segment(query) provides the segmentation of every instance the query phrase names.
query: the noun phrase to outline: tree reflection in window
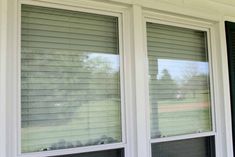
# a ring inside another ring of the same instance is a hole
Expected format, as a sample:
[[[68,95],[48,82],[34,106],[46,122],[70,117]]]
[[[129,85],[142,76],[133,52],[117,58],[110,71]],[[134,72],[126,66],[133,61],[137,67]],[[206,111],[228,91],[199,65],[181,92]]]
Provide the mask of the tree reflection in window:
[[[202,132],[211,130],[211,121],[209,81],[208,62],[206,61],[195,61],[172,59],[156,59],[156,65],[150,67],[150,73],[149,77],[150,81],[150,103],[152,107],[152,115],[151,113],[152,121],[152,137],[163,137],[187,133],[191,133]]]

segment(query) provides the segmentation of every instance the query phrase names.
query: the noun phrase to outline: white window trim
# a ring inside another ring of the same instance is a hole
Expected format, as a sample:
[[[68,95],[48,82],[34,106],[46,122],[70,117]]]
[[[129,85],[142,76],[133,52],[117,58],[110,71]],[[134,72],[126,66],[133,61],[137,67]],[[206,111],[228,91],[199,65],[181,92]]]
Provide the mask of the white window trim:
[[[149,138],[152,143],[157,143],[161,141],[171,141],[188,138],[193,138],[202,136],[207,135],[215,135],[216,133],[215,114],[215,109],[214,92],[213,71],[212,64],[213,64],[211,51],[210,28],[203,27],[195,26],[191,23],[184,22],[184,24],[178,22],[180,21],[176,20],[173,20],[168,17],[165,19],[169,19],[169,21],[159,19],[155,16],[146,16],[144,20],[145,28],[146,28],[146,23],[149,22],[155,23],[157,24],[161,24],[183,28],[185,28],[206,32],[206,37],[205,35],[207,42],[206,41],[207,51],[209,52],[206,52],[208,56],[209,70],[209,78],[210,82],[208,82],[210,85],[210,108],[212,123],[212,130],[207,132],[199,133],[194,133],[182,135],[159,138],[151,139],[151,135],[149,134]],[[149,101],[149,85],[148,78],[146,78],[147,82],[146,85],[147,89],[146,94],[148,107],[147,114],[149,116],[147,120],[148,122],[148,129],[149,129],[148,133],[149,133],[151,132],[150,127],[150,109],[151,107]],[[147,51],[147,38],[146,29],[145,31],[145,52],[147,57],[148,52]],[[146,68],[148,72],[148,63]]]
[[[170,141],[200,137],[211,136],[215,136],[215,149],[217,157],[224,156],[224,154],[227,154],[225,149],[220,145],[225,142],[226,144],[226,140],[224,140],[222,135],[226,128],[222,128],[220,121],[223,119],[224,114],[221,110],[221,105],[222,99],[220,95],[224,93],[220,90],[221,81],[219,80],[220,76],[220,71],[218,71],[218,63],[220,58],[217,50],[215,47],[216,43],[216,39],[215,32],[216,26],[214,21],[198,20],[199,19],[190,18],[163,13],[157,13],[152,11],[144,10],[143,14],[144,36],[144,54],[142,54],[142,57],[145,57],[143,62],[145,63],[145,71],[143,71],[143,75],[148,73],[147,50],[146,24],[146,22],[150,22],[182,27],[183,28],[188,28],[197,30],[206,31],[207,32],[208,48],[208,55],[210,73],[211,107],[213,130],[210,132],[194,134],[178,136],[173,137],[169,137],[161,139],[151,139],[150,132],[150,109],[149,105],[148,82],[147,74],[145,80],[145,87],[142,94],[144,94],[145,100],[144,104],[148,104],[148,108],[147,108],[145,116],[147,124],[147,132],[148,136],[145,139],[145,143],[146,141],[148,145],[145,150],[149,157],[152,155],[147,151],[151,151],[151,142]]]
[[[125,148],[126,140],[126,135],[125,130],[126,125],[125,112],[125,100],[124,87],[123,64],[123,56],[122,35],[122,23],[121,14],[113,12],[109,13],[109,12],[92,10],[85,8],[73,7],[61,5],[54,6],[49,3],[41,2],[36,3],[29,1],[31,2],[20,1],[19,5],[18,20],[18,24],[19,29],[18,30],[19,34],[18,41],[19,45],[18,52],[18,76],[18,106],[17,104],[18,110],[18,123],[17,125],[18,129],[17,133],[18,141],[18,154],[22,156],[30,156],[36,154],[42,154],[50,156],[55,155],[62,155],[72,153],[80,153],[98,151],[104,150],[108,149]],[[101,15],[110,15],[118,18],[119,30],[118,29],[119,35],[119,47],[120,53],[119,51],[120,59],[120,80],[121,102],[121,111],[122,119],[121,117],[122,135],[122,142],[113,144],[108,144],[92,146],[86,146],[77,148],[73,148],[55,151],[55,150],[45,152],[21,153],[21,113],[21,80],[21,29],[21,5],[23,5],[24,4],[45,7],[75,11],[80,11],[89,13],[93,13]]]
[[[232,131],[232,119],[231,106],[230,87],[229,73],[228,64],[227,44],[226,34],[225,29],[226,31],[225,22],[226,21],[228,21],[235,22],[235,18],[233,17],[228,16],[224,16],[220,22],[218,23],[218,27],[217,31],[219,32],[217,36],[219,36],[221,40],[216,42],[220,45],[222,46],[216,48],[219,49],[221,53],[221,65],[223,70],[221,70],[221,71],[223,78],[222,85],[224,94],[224,98],[223,100],[224,104],[224,108],[223,108],[225,113],[224,118],[226,123],[224,124],[226,129],[225,132],[226,133],[224,138],[226,138],[226,142],[223,144],[226,145],[227,151],[227,156],[230,154],[231,157],[233,157],[234,150],[233,145],[233,141],[232,136],[233,138]]]
[[[10,142],[12,146],[8,152],[9,156],[28,157],[40,157],[60,155],[80,153],[108,150],[112,149],[125,148],[125,154],[129,155],[133,154],[127,149],[131,144],[129,136],[132,132],[132,122],[130,122],[133,118],[126,114],[131,112],[133,107],[132,102],[132,96],[130,92],[132,88],[131,83],[131,68],[129,64],[124,64],[131,60],[130,48],[128,46],[130,42],[128,36],[124,38],[125,34],[127,34],[126,30],[122,28],[124,27],[128,30],[128,26],[122,24],[127,23],[128,17],[128,12],[127,7],[118,7],[114,5],[106,5],[105,7],[99,3],[95,4],[93,3],[89,5],[86,3],[82,4],[78,4],[70,3],[59,0],[58,3],[54,1],[46,0],[41,1],[27,0],[19,0],[18,3],[14,1],[14,9],[16,14],[12,15],[17,20],[16,24],[13,29],[18,33],[16,34],[12,34],[17,40],[15,44],[12,45],[16,45],[17,49],[13,54],[14,57],[17,62],[10,61],[13,66],[12,76],[16,75],[17,77],[13,81],[13,86],[14,86],[11,90],[17,93],[13,100],[11,114],[9,115],[17,115],[8,120],[9,123],[11,123],[11,128],[12,132],[8,134]],[[21,134],[21,115],[20,113],[21,109],[20,105],[21,105],[20,100],[21,96],[20,91],[20,72],[21,70],[20,65],[21,59],[20,55],[21,51],[21,4],[26,4],[31,5],[48,7],[53,8],[70,10],[75,11],[79,11],[98,14],[118,17],[119,23],[119,40],[120,68],[121,94],[122,98],[121,102],[122,128],[122,142],[118,143],[84,147],[42,152],[28,153],[24,153],[22,154],[20,150],[21,146],[20,144],[21,142],[20,138]]]
[[[7,15],[4,13],[7,12],[7,3],[4,1],[0,1],[0,24],[1,22],[0,29],[0,77],[0,105],[0,126],[4,129],[0,129],[0,156],[6,156],[6,114],[6,65],[7,47]]]
[[[137,152],[136,152],[138,157],[150,157],[150,151],[147,151],[151,148],[150,147],[148,143],[148,132],[146,120],[147,116],[146,113],[147,107],[146,103],[147,99],[145,91],[146,91],[146,78],[145,76],[149,73],[146,73],[146,69],[147,57],[145,56],[144,49],[145,38],[144,37],[143,13],[141,6],[137,5],[133,5],[132,11],[133,21],[132,27],[133,31],[132,33],[133,47],[134,69],[135,73],[134,74],[135,79],[134,82],[135,97],[136,111],[136,127],[137,133],[136,131],[137,145]]]
[[[144,74],[147,63],[144,52],[146,51],[145,47],[144,32],[144,18],[156,18],[164,21],[168,18],[168,22],[175,22],[181,24],[189,24],[198,27],[205,26],[205,28],[210,28],[211,41],[213,57],[212,56],[214,70],[213,74],[215,85],[215,103],[216,139],[216,151],[217,157],[233,157],[232,135],[230,97],[228,73],[227,51],[225,33],[224,20],[228,19],[234,21],[235,19],[231,17],[229,18],[225,17],[222,19],[216,15],[206,15],[195,12],[190,12],[175,10],[174,12],[179,14],[172,14],[153,9],[165,10],[171,12],[171,8],[151,6],[156,3],[137,4],[130,2],[121,3],[90,0],[91,1],[83,0],[21,0],[21,2],[34,4],[43,3],[47,3],[55,7],[62,6],[77,8],[82,8],[91,10],[119,13],[123,20],[123,52],[125,52],[124,62],[125,74],[125,92],[126,112],[126,140],[127,140],[125,152],[126,157],[150,157],[150,141],[146,122],[147,116],[146,100],[144,91],[146,91]],[[1,126],[6,124],[6,130],[1,132],[0,136],[6,132],[6,139],[1,139],[0,148],[6,157],[23,157],[17,154],[17,119],[16,115],[17,113],[16,106],[18,97],[16,92],[18,75],[17,60],[19,48],[18,39],[19,35],[17,30],[19,29],[17,20],[18,14],[18,7],[17,0],[1,0],[5,4],[0,6],[6,9],[9,13],[2,18],[0,18],[1,22],[6,23],[7,31],[6,33],[1,24],[0,31],[4,33],[6,42],[2,41],[0,46],[1,50],[1,63],[0,67],[6,75],[7,81],[1,74],[1,92],[5,92],[6,99],[0,99],[2,105],[0,109],[6,114],[0,114],[0,122]],[[44,157],[46,154],[34,154],[27,157]],[[180,14],[187,14],[188,16],[178,15]],[[146,8],[143,10],[144,5]],[[6,152],[4,147],[6,147]]]

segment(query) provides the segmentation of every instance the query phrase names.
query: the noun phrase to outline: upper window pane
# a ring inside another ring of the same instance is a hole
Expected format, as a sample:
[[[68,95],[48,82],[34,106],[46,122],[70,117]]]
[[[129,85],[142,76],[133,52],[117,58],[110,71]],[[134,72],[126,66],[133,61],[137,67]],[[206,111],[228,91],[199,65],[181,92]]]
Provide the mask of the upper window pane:
[[[120,68],[118,44],[118,19],[114,17],[65,10],[23,5],[22,7],[21,52],[21,146],[22,152],[31,152],[51,150],[114,143],[120,142],[122,138],[121,127],[121,109],[120,86]]]
[[[151,111],[151,134],[152,138],[156,138],[177,135],[187,134],[211,131],[212,129],[211,118],[209,72],[209,67],[207,53],[206,32],[199,31],[151,23],[147,23],[147,41],[149,70],[149,87]]]

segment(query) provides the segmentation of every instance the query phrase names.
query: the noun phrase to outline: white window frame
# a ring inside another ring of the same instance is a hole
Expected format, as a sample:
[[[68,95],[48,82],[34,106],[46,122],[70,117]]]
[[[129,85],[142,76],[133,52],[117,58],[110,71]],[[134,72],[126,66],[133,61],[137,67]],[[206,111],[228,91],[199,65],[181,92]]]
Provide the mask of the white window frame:
[[[233,155],[234,151],[233,144],[233,138],[231,137],[235,136],[232,134],[232,121],[231,104],[230,85],[229,75],[228,62],[228,56],[227,51],[228,53],[227,46],[226,30],[225,23],[226,21],[235,22],[235,18],[230,16],[223,16],[223,17],[219,24],[220,25],[219,34],[221,39],[219,42],[221,45],[221,61],[223,72],[223,79],[224,81],[222,83],[224,87],[224,89],[223,89],[225,94],[224,99],[224,103],[226,104],[224,107],[224,112],[227,113],[224,117],[226,122],[225,126],[226,130],[226,136],[223,138],[226,138],[226,144],[228,153],[226,154],[230,154],[229,153]],[[231,157],[233,157],[232,155]]]
[[[19,3],[25,3],[35,5],[46,4],[55,7],[75,8],[79,11],[88,10],[95,13],[105,12],[108,14],[120,14],[122,25],[122,41],[124,56],[123,61],[124,65],[125,95],[125,108],[126,126],[125,130],[126,134],[125,153],[125,157],[150,157],[151,155],[149,115],[148,114],[148,95],[146,95],[148,91],[148,79],[145,78],[148,75],[146,49],[146,35],[144,35],[146,19],[153,19],[183,25],[187,25],[199,28],[203,27],[209,31],[211,49],[212,57],[211,55],[213,74],[214,94],[214,110],[216,114],[214,116],[215,125],[216,157],[233,157],[231,123],[231,117],[228,76],[226,43],[225,36],[224,21],[221,17],[204,15],[197,12],[191,12],[176,10],[172,10],[172,7],[163,7],[154,5],[158,3],[129,1],[116,2],[112,1],[86,0],[2,0],[4,5],[0,7],[5,9],[0,11],[4,13],[8,12],[1,20],[7,28],[7,32],[4,32],[4,26],[0,25],[1,31],[4,35],[5,42],[1,41],[1,62],[0,67],[2,71],[7,77],[1,76],[1,92],[5,93],[0,96],[5,98],[0,100],[2,104],[0,110],[6,113],[0,115],[0,123],[6,125],[5,131],[0,131],[2,136],[6,135],[0,144],[4,155],[8,157],[43,157],[54,154],[47,154],[47,152],[34,153],[25,155],[18,154],[18,143],[17,136],[19,116],[18,108],[16,108],[19,103],[20,94],[18,93],[19,87],[19,57],[20,47],[19,40],[20,34]],[[53,151],[56,155],[60,155],[78,152],[74,149],[64,149]],[[112,149],[105,146],[105,149]],[[178,137],[181,139],[187,137]],[[185,14],[186,16],[179,14]]]
[[[216,44],[215,39],[215,31],[216,27],[213,21],[199,20],[195,18],[190,18],[159,12],[150,11],[146,9],[147,10],[143,10],[143,23],[137,29],[143,29],[142,35],[143,40],[144,39],[143,53],[138,55],[143,57],[143,61],[142,65],[146,66],[142,70],[142,74],[144,74],[146,78],[142,78],[144,81],[144,88],[142,94],[144,97],[144,102],[141,104],[147,104],[147,109],[144,109],[146,113],[142,113],[142,117],[146,118],[145,120],[147,123],[147,136],[143,137],[142,138],[144,142],[147,145],[142,152],[145,156],[151,157],[151,143],[158,143],[162,142],[189,139],[204,137],[214,137],[215,141],[215,149],[216,157],[220,157],[224,153],[221,147],[221,144],[223,140],[221,135],[223,131],[221,124],[218,120],[221,118],[221,110],[220,112],[221,104],[221,100],[220,91],[219,87],[221,82],[220,83],[218,79],[220,75],[218,69],[217,71],[218,66],[218,62],[219,58],[218,53],[214,45]],[[147,46],[146,23],[150,22],[158,24],[163,24],[171,26],[174,26],[196,30],[203,31],[207,33],[208,59],[209,64],[210,84],[210,97],[211,103],[210,101],[212,124],[212,131],[200,133],[182,135],[155,139],[151,139],[150,120],[150,113],[149,94],[148,71]],[[142,88],[139,84],[136,88]],[[136,22],[140,22],[140,20]]]
[[[157,138],[152,138],[151,140],[151,135],[149,135],[150,142],[153,143],[158,143],[162,142],[180,140],[187,139],[196,138],[200,137],[213,136],[216,134],[215,123],[214,101],[214,97],[213,90],[214,92],[213,75],[212,62],[211,58],[210,39],[210,30],[207,28],[200,27],[189,25],[181,24],[173,22],[164,21],[156,19],[150,18],[145,18],[145,27],[143,28],[147,29],[146,24],[149,22],[157,24],[161,24],[165,25],[178,27],[182,28],[193,29],[191,30],[201,31],[206,33],[206,47],[207,49],[205,53],[207,53],[206,56],[208,57],[209,79],[210,82],[207,83],[211,84],[208,86],[210,87],[209,90],[210,91],[209,95],[210,101],[209,100],[210,112],[211,120],[212,120],[211,124],[212,130],[210,131],[199,133],[193,133],[189,134],[177,135],[167,137]],[[149,133],[151,132],[150,127],[150,122],[151,106],[149,102],[149,80],[146,85],[148,90],[146,91],[147,95],[147,102],[148,106],[147,115],[149,116],[147,120],[148,120],[148,125]],[[147,33],[145,29],[145,35],[146,40],[145,47],[146,51],[146,56],[148,56],[147,47]],[[147,69],[148,71],[149,66],[148,64]]]
[[[0,24],[1,22],[0,29],[0,105],[0,126],[4,129],[0,129],[0,156],[6,156],[6,114],[6,78],[7,80],[6,73],[7,75],[6,69],[6,65],[7,47],[7,30],[6,32],[7,26],[7,17],[5,13],[7,10],[7,3],[4,1],[0,1]]]
[[[16,96],[13,101],[14,101],[14,105],[13,105],[15,109],[11,111],[11,114],[17,114],[10,120],[8,121],[12,123],[11,129],[14,136],[11,139],[11,145],[13,145],[14,150],[11,150],[10,156],[25,157],[41,157],[61,155],[83,153],[87,153],[91,152],[102,151],[116,149],[123,149],[126,156],[132,155],[128,148],[129,148],[131,144],[129,136],[133,130],[132,126],[132,122],[129,121],[133,118],[126,114],[132,110],[132,96],[130,92],[132,87],[131,86],[131,68],[129,64],[124,64],[131,60],[130,48],[128,46],[130,42],[129,37],[125,35],[129,29],[129,27],[123,23],[127,23],[129,19],[129,15],[126,7],[118,7],[114,5],[105,5],[98,3],[89,3],[85,2],[75,3],[67,1],[59,0],[55,3],[55,1],[49,0],[36,1],[34,0],[19,0],[14,4],[18,7],[15,8],[16,14],[17,24],[14,28],[17,32],[16,39],[17,37],[17,41],[16,45],[17,49],[14,58],[15,56],[16,63],[13,64],[13,70],[12,75],[16,75],[18,79],[14,79],[14,83],[16,91]],[[87,146],[67,149],[37,152],[27,153],[21,153],[21,88],[21,26],[21,6],[24,4],[29,5],[38,6],[76,11],[91,13],[102,15],[113,16],[118,18],[119,45],[120,71],[120,80],[121,102],[121,110],[122,142],[112,144],[108,144],[91,146]],[[124,26],[126,29],[125,31]]]

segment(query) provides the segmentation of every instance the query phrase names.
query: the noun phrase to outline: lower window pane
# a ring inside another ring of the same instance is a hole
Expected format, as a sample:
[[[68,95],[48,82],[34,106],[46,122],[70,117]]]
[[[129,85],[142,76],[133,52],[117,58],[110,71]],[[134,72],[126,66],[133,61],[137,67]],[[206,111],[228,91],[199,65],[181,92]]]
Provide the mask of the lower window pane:
[[[110,150],[104,151],[94,152],[86,153],[78,154],[70,155],[56,156],[57,157],[124,157],[124,150],[122,149],[119,149],[115,150]]]
[[[185,140],[181,140],[177,141],[169,142],[158,143],[152,144],[152,157],[215,157],[214,146],[214,138],[212,137],[207,137],[205,138],[200,138]]]

